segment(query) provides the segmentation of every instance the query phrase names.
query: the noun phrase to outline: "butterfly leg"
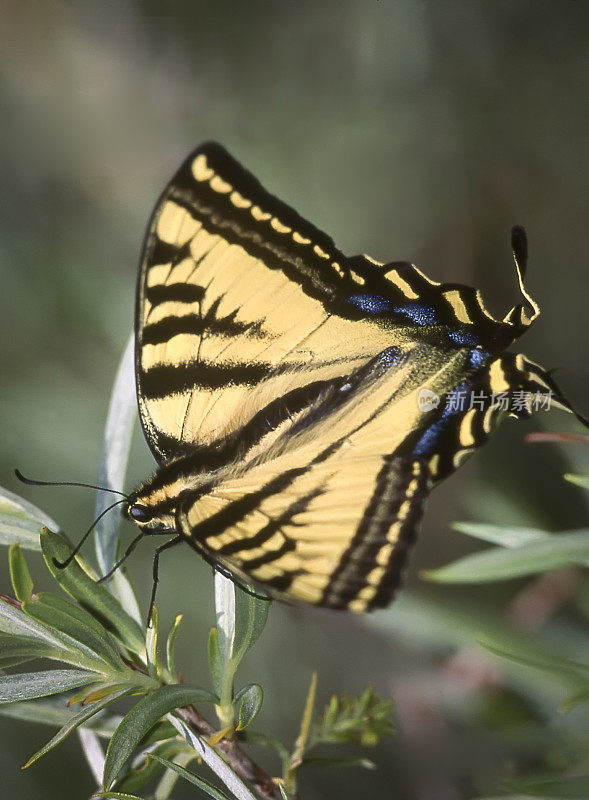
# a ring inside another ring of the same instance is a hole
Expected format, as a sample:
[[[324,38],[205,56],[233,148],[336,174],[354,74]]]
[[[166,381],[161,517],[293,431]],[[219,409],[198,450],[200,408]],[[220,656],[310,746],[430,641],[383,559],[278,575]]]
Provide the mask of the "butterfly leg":
[[[156,595],[157,585],[159,581],[159,559],[160,553],[169,548],[178,544],[183,540],[182,536],[178,535],[162,545],[158,546],[155,550],[153,562],[153,583],[147,620],[147,628],[150,624]]]

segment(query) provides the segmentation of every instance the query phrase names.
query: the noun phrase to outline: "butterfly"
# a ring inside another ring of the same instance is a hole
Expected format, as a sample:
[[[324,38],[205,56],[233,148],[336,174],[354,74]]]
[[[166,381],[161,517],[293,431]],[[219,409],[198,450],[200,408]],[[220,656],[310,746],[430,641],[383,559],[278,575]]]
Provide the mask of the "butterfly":
[[[527,418],[538,403],[573,411],[549,374],[524,356],[506,351],[540,313],[523,284],[528,252],[524,230],[512,230],[514,258],[522,299],[501,321],[486,310],[478,290],[458,283],[435,283],[409,262],[380,263],[366,256],[346,257],[326,235],[269,192],[218,144],[207,142],[188,157],[160,196],[148,226],[140,264],[136,305],[136,386],[142,429],[158,465],[157,473],[129,496],[124,513],[146,533],[175,534],[158,552],[183,540],[224,573],[285,600],[360,612],[387,605],[393,597],[431,489],[485,442],[503,416]]]

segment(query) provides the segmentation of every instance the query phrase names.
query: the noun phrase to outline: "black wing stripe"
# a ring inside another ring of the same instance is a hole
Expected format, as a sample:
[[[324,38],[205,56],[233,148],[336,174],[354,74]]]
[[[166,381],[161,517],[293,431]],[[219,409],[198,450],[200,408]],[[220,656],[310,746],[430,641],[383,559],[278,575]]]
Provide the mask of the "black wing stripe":
[[[261,332],[261,323],[240,322],[229,317],[213,319],[194,314],[180,315],[174,315],[165,317],[157,322],[146,325],[142,332],[142,344],[160,344],[168,342],[173,337],[181,334],[200,335],[207,333],[218,336],[231,337],[243,334],[265,338]]]
[[[203,287],[194,284],[186,283],[175,283],[171,284],[160,284],[153,286],[146,286],[145,294],[147,299],[152,306],[167,302],[199,303],[203,299],[205,291]]]
[[[254,364],[237,364],[232,362],[217,364],[206,363],[201,361],[194,361],[176,365],[158,365],[147,370],[141,370],[141,386],[144,397],[148,399],[164,398],[174,393],[183,393],[198,387],[210,389],[217,389],[232,385],[253,386],[269,376],[276,369],[271,365],[263,362]]]
[[[343,555],[323,593],[321,604],[334,608],[346,608],[360,600],[368,609],[380,605],[384,596],[390,599],[401,578],[401,571],[409,546],[416,538],[417,526],[423,510],[423,502],[429,488],[429,475],[425,467],[416,462],[389,456],[378,473],[372,496],[357,527],[356,532],[348,548]],[[385,567],[380,567],[378,558],[384,548],[392,550]],[[388,539],[389,532],[395,526],[395,540],[391,543]],[[373,584],[375,572],[382,572],[377,584]],[[368,591],[373,596],[363,597],[363,592]],[[410,492],[410,485],[415,479],[414,490]],[[407,509],[403,510],[404,503],[409,504]]]

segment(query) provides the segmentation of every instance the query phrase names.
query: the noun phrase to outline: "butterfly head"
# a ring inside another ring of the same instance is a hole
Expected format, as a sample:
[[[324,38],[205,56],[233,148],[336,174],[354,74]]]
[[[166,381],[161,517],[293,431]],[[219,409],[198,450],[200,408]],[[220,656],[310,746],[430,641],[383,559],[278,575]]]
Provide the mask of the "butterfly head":
[[[123,511],[124,515],[147,533],[175,532],[176,528],[175,519],[175,504],[167,497],[160,497],[158,493],[146,491],[143,487],[130,495]]]

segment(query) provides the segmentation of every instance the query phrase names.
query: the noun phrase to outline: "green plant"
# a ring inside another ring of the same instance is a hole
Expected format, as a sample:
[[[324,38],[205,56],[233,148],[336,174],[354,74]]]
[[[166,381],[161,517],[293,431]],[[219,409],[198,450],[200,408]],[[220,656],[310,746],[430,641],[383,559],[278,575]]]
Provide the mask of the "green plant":
[[[334,697],[321,716],[314,718],[315,677],[306,705],[300,734],[292,752],[279,740],[250,728],[263,703],[262,685],[254,683],[235,689],[238,666],[264,631],[270,603],[244,592],[218,573],[215,578],[216,623],[207,641],[211,690],[180,681],[175,661],[175,643],[182,618],[176,616],[162,648],[157,606],[145,631],[142,625],[133,589],[123,568],[118,570],[108,588],[97,582],[98,574],[78,556],[62,568],[73,549],[52,519],[16,496],[0,490],[0,541],[8,545],[13,596],[0,596],[0,713],[60,726],[58,732],[26,762],[28,767],[78,729],[83,729],[88,757],[94,760],[94,773],[102,775],[102,791],[96,796],[128,798],[157,782],[149,795],[160,800],[169,796],[179,775],[212,797],[246,799],[295,797],[299,768],[306,763],[371,765],[366,759],[344,758],[338,759],[310,757],[308,752],[318,744],[348,742],[371,745],[392,731],[389,720],[392,703],[380,701],[369,688],[360,698]],[[105,455],[101,473],[102,484],[114,488],[123,484],[131,428],[135,416],[129,352],[127,348],[115,386],[105,436]],[[37,592],[22,548],[40,549],[50,573],[69,598],[46,592]],[[96,542],[98,567],[105,571],[117,559],[117,518],[102,518],[97,528]],[[273,780],[243,751],[248,742],[267,745],[281,756],[282,776]],[[205,763],[216,776],[223,789],[185,768],[196,759]],[[67,665],[33,671],[12,671],[38,659]],[[110,707],[123,697],[132,699],[132,708],[121,718]],[[105,757],[95,755],[96,736],[108,739]],[[199,710],[204,705],[217,712],[218,726],[213,725]],[[97,515],[104,511],[103,498],[98,497]]]

